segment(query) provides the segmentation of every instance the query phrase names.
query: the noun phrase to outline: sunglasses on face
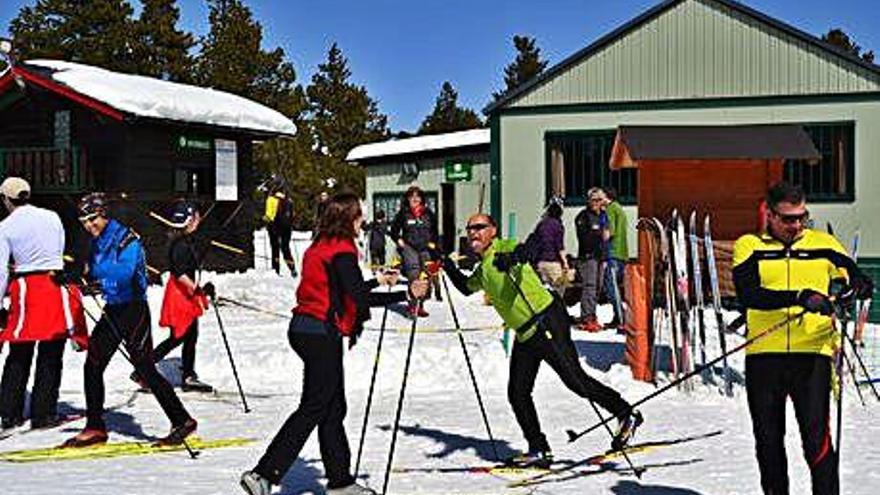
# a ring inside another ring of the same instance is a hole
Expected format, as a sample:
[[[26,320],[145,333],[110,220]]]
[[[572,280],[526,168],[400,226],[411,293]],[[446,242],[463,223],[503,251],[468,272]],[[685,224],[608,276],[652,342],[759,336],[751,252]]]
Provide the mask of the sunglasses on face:
[[[788,215],[782,214],[777,211],[771,210],[774,215],[779,218],[781,222],[787,224],[804,223],[808,220],[810,215],[806,209],[803,213],[797,214]]]
[[[464,229],[468,232],[476,232],[480,231],[489,227],[491,227],[491,225],[487,223],[478,223],[476,224],[467,225]]]

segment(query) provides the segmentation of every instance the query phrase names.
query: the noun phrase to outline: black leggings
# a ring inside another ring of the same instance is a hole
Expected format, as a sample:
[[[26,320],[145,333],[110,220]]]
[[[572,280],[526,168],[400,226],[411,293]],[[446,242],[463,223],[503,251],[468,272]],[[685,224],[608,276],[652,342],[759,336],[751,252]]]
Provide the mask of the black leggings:
[[[789,494],[789,484],[786,453],[784,444],[787,397],[792,399],[803,445],[803,454],[811,471],[812,491],[813,495],[838,495],[839,485],[837,453],[832,445],[829,425],[830,415],[831,358],[816,354],[758,354],[748,356],[745,361],[746,387],[754,434],[762,487],[765,494],[784,495]]]
[[[343,423],[347,410],[344,381],[342,337],[333,329],[328,327],[324,333],[297,333],[297,325],[307,319],[306,324],[313,326],[317,320],[297,316],[292,319],[288,334],[290,345],[304,363],[303,387],[299,406],[290,416],[270,444],[266,452],[259,461],[255,471],[274,484],[278,484],[296,459],[312,431],[317,427],[320,451],[330,489],[349,485],[355,481],[350,473],[350,450]]]
[[[125,350],[131,359],[139,376],[145,380],[149,388],[174,427],[182,426],[190,417],[169,383],[159,374],[151,357],[152,345],[149,307],[144,300],[135,302],[105,306],[101,318],[95,327],[90,337],[87,357],[84,368],[87,411],[87,428],[106,429],[103,417],[105,393],[103,373],[117,349],[120,343],[124,343]]]
[[[292,233],[291,228],[282,228],[276,227],[272,222],[266,227],[269,237],[271,252],[271,262],[273,270],[280,274],[280,261],[282,254],[284,260],[291,272],[296,273],[295,262],[290,249],[290,244]]]
[[[183,378],[192,377],[197,376],[194,370],[195,360],[196,346],[198,338],[198,320],[196,318],[181,338],[176,338],[173,333],[153,350],[152,357],[154,363],[161,361],[169,352],[182,344],[183,345],[181,353],[182,363],[181,369]]]
[[[39,347],[31,403],[31,418],[40,421],[52,419],[56,413],[62,370],[65,339],[52,341],[31,342],[12,343],[6,360],[0,385],[0,417],[13,422],[20,422],[24,416],[25,393],[30,373],[35,347]]]
[[[546,362],[556,372],[567,388],[579,396],[591,400],[614,415],[619,418],[625,417],[632,408],[618,392],[591,377],[581,368],[576,349],[570,335],[570,324],[566,310],[559,300],[555,299],[541,318],[537,332],[525,342],[515,341],[511,357],[508,387],[508,398],[520,427],[528,443],[530,451],[549,450],[549,445],[545,436],[541,430],[532,395],[538,370],[542,361]],[[545,336],[546,331],[550,333],[552,340]]]

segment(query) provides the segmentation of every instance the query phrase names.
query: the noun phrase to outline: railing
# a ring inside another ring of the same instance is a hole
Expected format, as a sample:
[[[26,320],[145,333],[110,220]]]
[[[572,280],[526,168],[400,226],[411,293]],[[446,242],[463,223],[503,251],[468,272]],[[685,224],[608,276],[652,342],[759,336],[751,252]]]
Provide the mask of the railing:
[[[45,147],[19,148],[0,148],[0,173],[3,177],[12,176],[22,177],[29,181],[35,193],[80,192],[87,190],[93,182],[87,161],[86,149],[78,146],[74,146],[68,149]]]

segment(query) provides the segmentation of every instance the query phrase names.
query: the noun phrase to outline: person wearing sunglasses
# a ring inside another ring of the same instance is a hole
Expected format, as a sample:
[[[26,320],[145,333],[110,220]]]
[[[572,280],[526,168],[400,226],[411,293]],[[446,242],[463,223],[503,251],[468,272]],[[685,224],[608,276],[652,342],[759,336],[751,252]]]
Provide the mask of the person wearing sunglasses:
[[[104,371],[121,343],[137,373],[145,382],[171,423],[170,433],[157,442],[164,445],[179,444],[197,429],[197,421],[190,416],[166,379],[158,372],[152,359],[151,317],[147,299],[147,280],[145,254],[141,240],[134,231],[109,216],[106,196],[102,193],[91,193],[81,199],[78,206],[80,220],[84,228],[92,237],[85,275],[100,286],[104,302],[103,311],[89,338],[87,358],[84,367],[84,380],[86,400],[86,424],[84,429],[64,443],[64,447],[81,447],[106,443],[108,439],[107,428],[103,417],[105,392]]]
[[[794,315],[804,312],[803,317],[792,319],[786,327],[755,342],[747,348],[745,364],[746,391],[753,428],[762,489],[765,494],[789,494],[789,484],[784,440],[787,397],[792,399],[802,441],[803,453],[811,472],[812,493],[828,495],[839,493],[838,458],[831,441],[829,400],[832,378],[832,356],[841,341],[832,318],[836,308],[829,295],[831,281],[844,277],[854,298],[870,298],[873,291],[873,281],[863,273],[834,236],[806,227],[809,217],[804,190],[798,185],[782,182],[768,189],[766,200],[766,229],[757,233],[743,235],[735,242],[733,257],[733,277],[739,302],[747,309],[748,338],[756,335]]]
[[[465,295],[484,290],[506,326],[515,330],[516,337],[510,360],[508,384],[508,399],[528,445],[527,451],[510,459],[513,464],[546,467],[552,463],[553,456],[546,436],[542,433],[532,395],[538,370],[542,362],[548,363],[567,387],[576,394],[594,402],[614,415],[620,421],[611,448],[618,449],[626,445],[642,422],[642,416],[616,391],[589,376],[581,367],[576,348],[571,340],[569,316],[561,300],[545,287],[530,264],[539,249],[533,235],[523,244],[497,237],[497,225],[490,215],[478,214],[469,218],[466,228],[469,245],[482,260],[470,276],[463,275],[448,256],[443,259],[443,267],[455,287]]]
[[[31,414],[30,425],[33,429],[47,428],[57,424],[59,419],[56,412],[62,373],[64,344],[68,337],[73,338],[74,349],[83,350],[87,336],[80,291],[75,287],[62,283],[60,276],[64,267],[63,257],[65,233],[61,220],[55,212],[30,204],[31,190],[28,182],[18,177],[7,177],[0,185],[0,197],[9,214],[0,224],[0,295],[10,292],[10,310],[0,309],[0,346],[8,342],[9,347],[0,384],[0,415],[3,430],[18,426],[24,422],[25,396],[35,351],[37,355],[30,409]],[[7,261],[11,258],[12,262],[10,271]]]

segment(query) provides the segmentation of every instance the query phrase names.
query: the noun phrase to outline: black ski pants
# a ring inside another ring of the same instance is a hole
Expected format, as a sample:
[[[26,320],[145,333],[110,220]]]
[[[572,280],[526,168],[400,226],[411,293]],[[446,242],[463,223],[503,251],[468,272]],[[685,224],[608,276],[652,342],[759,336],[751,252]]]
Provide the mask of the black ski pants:
[[[6,423],[18,423],[23,421],[26,389],[35,350],[38,349],[38,353],[34,381],[31,398],[31,412],[32,426],[55,419],[62,371],[65,339],[50,341],[11,343],[0,383],[0,415]]]
[[[838,465],[837,454],[832,445],[829,425],[830,417],[831,358],[817,354],[758,354],[747,356],[745,364],[747,394],[763,491],[768,495],[787,495],[789,491],[787,460],[784,442],[787,397],[792,399],[803,445],[803,453],[811,472],[813,495],[837,495],[839,491]]]
[[[198,336],[198,321],[196,318],[181,338],[177,338],[172,334],[155,348],[152,353],[152,359],[154,363],[161,361],[167,354],[177,347],[181,345],[183,346],[181,351],[182,365],[181,369],[183,378],[192,377],[197,376],[194,370],[195,363],[196,347]]]
[[[268,223],[267,230],[269,237],[271,252],[271,261],[272,267],[275,272],[280,274],[280,263],[282,255],[285,262],[292,273],[296,273],[295,261],[291,253],[290,244],[292,233],[291,228],[280,227],[272,223]]]
[[[545,436],[541,430],[532,395],[538,370],[542,361],[546,362],[556,372],[567,388],[579,396],[592,401],[619,418],[625,417],[631,410],[631,406],[623,399],[619,393],[588,375],[581,367],[576,349],[571,339],[569,317],[560,300],[555,300],[539,318],[537,333],[524,342],[515,341],[511,356],[508,389],[508,398],[520,427],[528,443],[529,451],[549,450],[549,445]],[[547,338],[548,331],[552,338]]]
[[[150,314],[146,301],[136,301],[122,304],[106,305],[103,312],[90,337],[87,357],[84,367],[85,390],[87,409],[87,428],[107,429],[103,419],[105,390],[103,373],[121,342],[138,374],[146,383],[174,427],[182,426],[190,417],[171,386],[157,370],[152,359],[152,346]]]
[[[304,333],[301,327],[298,332],[297,325],[305,325],[313,327],[324,324],[308,317],[296,316],[291,321],[288,336],[291,347],[303,361],[304,367],[302,394],[299,406],[290,416],[276,435],[255,468],[256,472],[274,484],[278,484],[296,459],[312,431],[317,427],[321,457],[330,489],[350,485],[355,481],[350,473],[350,450],[343,423],[347,410],[344,381],[342,338],[334,328],[326,328],[324,332]]]

